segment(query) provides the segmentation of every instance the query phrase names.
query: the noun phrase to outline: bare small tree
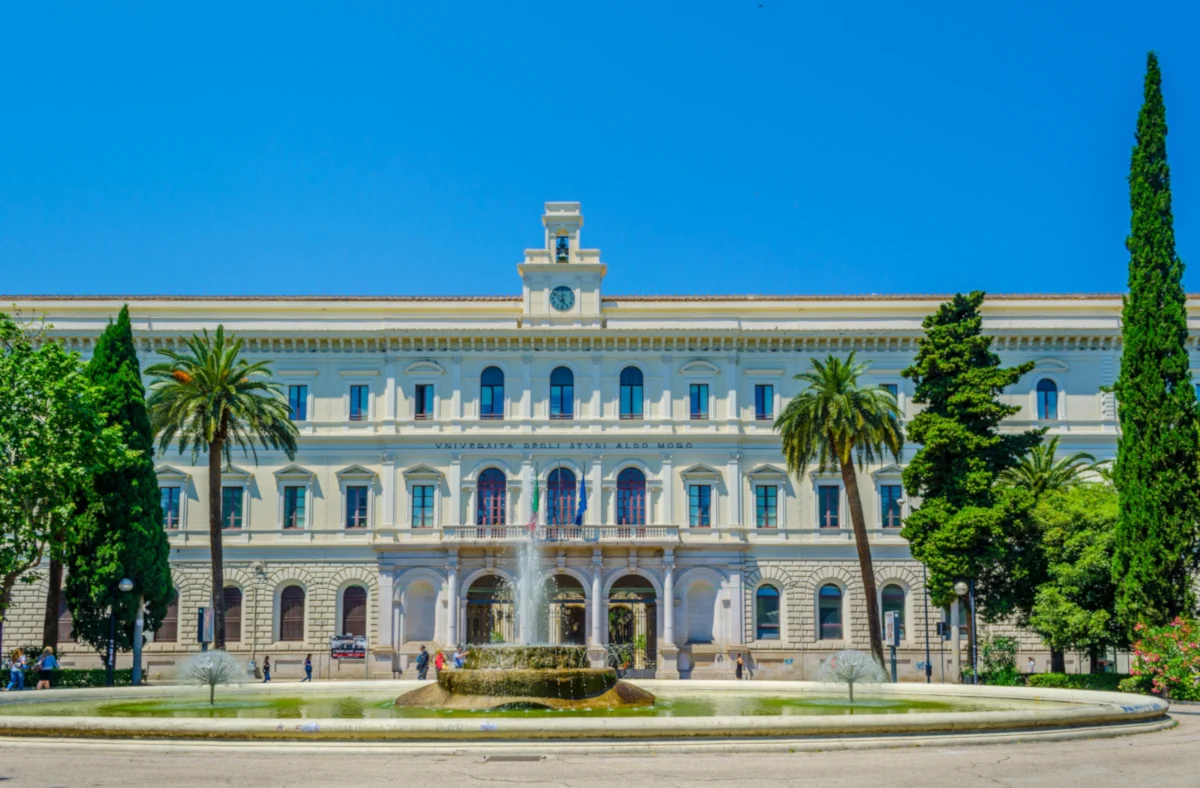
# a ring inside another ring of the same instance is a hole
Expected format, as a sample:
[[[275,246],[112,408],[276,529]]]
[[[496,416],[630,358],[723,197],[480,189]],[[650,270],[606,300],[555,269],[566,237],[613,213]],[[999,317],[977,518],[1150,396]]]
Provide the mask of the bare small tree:
[[[873,657],[855,650],[843,650],[832,656],[822,663],[818,677],[820,681],[845,683],[848,688],[850,702],[854,703],[854,684],[859,683],[882,683],[887,681],[887,676]]]
[[[215,704],[215,689],[217,685],[236,683],[245,677],[245,669],[238,659],[224,651],[216,650],[194,655],[185,662],[182,672],[185,683],[210,687],[210,705]]]

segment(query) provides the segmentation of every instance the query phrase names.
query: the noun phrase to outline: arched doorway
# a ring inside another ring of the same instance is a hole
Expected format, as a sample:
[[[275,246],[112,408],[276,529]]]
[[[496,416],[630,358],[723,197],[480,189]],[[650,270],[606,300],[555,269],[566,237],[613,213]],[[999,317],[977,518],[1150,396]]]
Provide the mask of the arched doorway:
[[[643,677],[652,677],[656,661],[657,643],[657,603],[656,592],[649,580],[639,575],[630,574],[620,578],[611,586],[608,602],[608,638],[610,657],[609,661],[628,666],[627,671],[646,671]]]
[[[639,536],[644,535],[647,518],[646,493],[647,488],[645,475],[636,468],[626,468],[619,473],[617,480],[617,505],[616,520],[618,526],[624,526],[617,531],[620,537],[629,538],[635,529]],[[634,529],[627,526],[643,526]]]
[[[587,621],[586,595],[582,584],[572,576],[564,574],[557,574],[547,579],[545,587],[545,597],[548,603],[548,614],[546,618],[548,627],[546,642],[561,645],[586,645]]]
[[[466,640],[467,644],[510,643],[515,641],[515,615],[511,588],[499,575],[489,574],[481,577],[471,584],[467,592],[466,609]]]
[[[495,467],[484,470],[479,476],[477,490],[476,524],[479,538],[489,537],[489,530],[494,532],[490,536],[503,536],[504,531],[503,527],[506,523],[507,491],[507,480],[503,471]]]
[[[576,489],[576,476],[569,468],[557,467],[549,474],[546,491],[546,508],[547,538],[554,539],[568,536],[568,530],[573,525],[575,517]]]

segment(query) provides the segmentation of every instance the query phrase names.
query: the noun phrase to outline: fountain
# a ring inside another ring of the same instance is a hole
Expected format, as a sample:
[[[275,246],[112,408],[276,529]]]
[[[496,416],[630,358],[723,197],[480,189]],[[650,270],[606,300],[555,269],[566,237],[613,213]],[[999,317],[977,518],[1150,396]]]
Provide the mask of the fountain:
[[[654,705],[654,694],[619,679],[614,668],[590,668],[586,647],[536,643],[539,638],[538,624],[547,610],[546,585],[550,575],[543,569],[536,540],[532,533],[519,545],[516,576],[513,586],[517,645],[488,645],[471,647],[462,670],[442,670],[436,682],[401,695],[394,703],[399,707],[410,706],[447,709],[599,709]]]

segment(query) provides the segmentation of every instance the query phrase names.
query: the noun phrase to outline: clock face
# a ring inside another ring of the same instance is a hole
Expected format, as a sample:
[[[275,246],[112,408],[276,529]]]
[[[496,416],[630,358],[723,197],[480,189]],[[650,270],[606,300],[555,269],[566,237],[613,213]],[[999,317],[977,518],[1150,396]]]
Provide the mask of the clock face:
[[[550,295],[550,303],[552,307],[559,311],[565,311],[570,309],[574,305],[575,297],[572,289],[565,286],[560,286],[553,289]]]

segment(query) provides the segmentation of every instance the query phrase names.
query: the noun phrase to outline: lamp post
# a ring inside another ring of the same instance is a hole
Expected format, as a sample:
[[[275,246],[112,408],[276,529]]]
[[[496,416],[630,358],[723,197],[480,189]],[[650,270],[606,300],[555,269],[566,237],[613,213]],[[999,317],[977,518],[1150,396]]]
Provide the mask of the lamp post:
[[[118,596],[117,591],[126,593],[132,590],[134,586],[133,581],[128,578],[122,578],[117,584],[112,594],[110,609],[110,627],[108,645],[106,680],[106,685],[110,687],[114,685],[115,651],[115,609],[117,605]]]
[[[976,624],[975,603],[973,583],[969,584],[960,580],[954,586],[955,593],[960,597],[968,596],[968,600],[970,616],[970,642],[973,679],[973,684],[978,685],[979,681],[978,670],[978,646],[977,642],[978,636]]]

